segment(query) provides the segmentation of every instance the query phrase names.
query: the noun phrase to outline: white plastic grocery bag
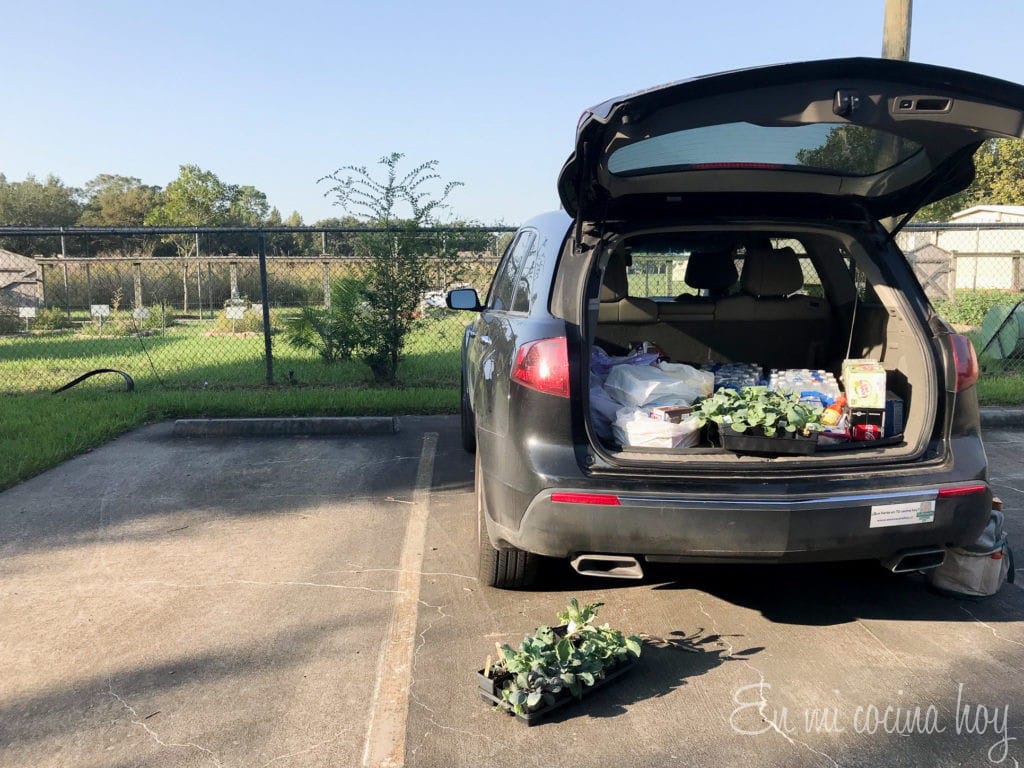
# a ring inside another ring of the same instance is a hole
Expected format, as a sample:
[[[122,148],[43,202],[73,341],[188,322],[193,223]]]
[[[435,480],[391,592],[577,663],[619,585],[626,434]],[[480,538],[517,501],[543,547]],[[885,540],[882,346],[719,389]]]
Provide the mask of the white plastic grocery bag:
[[[621,445],[631,447],[666,448],[692,447],[698,444],[700,436],[700,425],[698,419],[692,417],[684,420],[680,423],[665,422],[652,418],[648,411],[631,408],[622,408],[616,413],[616,418],[612,426],[614,435]]]
[[[714,378],[712,373],[699,370],[684,364],[661,363],[654,366],[619,365],[612,368],[605,383],[605,389],[615,401],[626,406],[637,407],[660,405],[691,405],[698,397],[710,395],[713,389]]]

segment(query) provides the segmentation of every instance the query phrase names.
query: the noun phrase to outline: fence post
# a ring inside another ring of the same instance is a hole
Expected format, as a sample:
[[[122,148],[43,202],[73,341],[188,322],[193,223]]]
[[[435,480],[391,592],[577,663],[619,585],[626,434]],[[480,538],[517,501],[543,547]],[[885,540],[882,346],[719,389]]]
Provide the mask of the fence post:
[[[67,263],[65,258],[62,264],[63,280],[65,292],[65,306],[67,318],[70,322],[71,318],[70,293],[69,288],[69,280]]]
[[[183,261],[182,269],[183,271],[183,315],[188,315],[188,262],[186,257]]]
[[[258,234],[258,251],[263,322],[266,370],[266,380],[268,385],[273,383],[273,368],[271,328],[266,257],[266,233],[261,229]]]
[[[330,309],[331,305],[329,263],[327,260],[322,263],[323,269],[322,279],[323,301],[324,309]]]
[[[87,261],[84,265],[86,282],[87,304],[91,306],[93,302],[93,297],[91,275],[91,266]]]
[[[143,308],[142,270],[142,266],[141,262],[133,262],[134,288],[134,308]]]
[[[1011,289],[1014,291],[1020,291],[1022,287],[1022,276],[1021,269],[1024,264],[1024,259],[1019,255],[1014,255],[1012,258]]]
[[[36,272],[36,284],[37,306],[44,309],[46,305],[45,286],[45,264],[39,264],[37,261]]]

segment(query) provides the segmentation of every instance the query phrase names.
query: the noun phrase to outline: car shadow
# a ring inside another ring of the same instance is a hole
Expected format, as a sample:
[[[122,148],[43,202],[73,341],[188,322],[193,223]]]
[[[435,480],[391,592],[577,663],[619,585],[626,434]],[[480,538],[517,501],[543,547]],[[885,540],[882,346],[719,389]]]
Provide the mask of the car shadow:
[[[982,600],[972,600],[941,594],[931,589],[922,573],[892,574],[873,561],[806,564],[697,564],[680,565],[646,564],[644,580],[608,579],[581,576],[560,560],[545,564],[546,571],[540,591],[613,590],[648,585],[654,590],[698,591],[755,611],[774,623],[813,626],[830,626],[866,619],[913,621],[959,621],[1012,622],[1024,620],[1024,591],[1012,585],[1005,585],[996,596]]]

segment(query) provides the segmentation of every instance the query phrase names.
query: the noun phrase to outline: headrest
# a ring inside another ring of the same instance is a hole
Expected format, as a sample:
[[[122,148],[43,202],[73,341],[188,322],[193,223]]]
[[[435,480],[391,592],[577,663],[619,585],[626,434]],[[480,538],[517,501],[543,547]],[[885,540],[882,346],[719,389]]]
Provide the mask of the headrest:
[[[698,290],[707,290],[711,292],[724,292],[737,282],[739,276],[730,250],[721,252],[712,252],[692,253],[688,258],[684,279],[687,285]]]
[[[600,302],[609,302],[618,301],[628,295],[628,281],[625,257],[622,251],[613,253],[605,269],[599,298]]]
[[[741,277],[741,286],[743,291],[756,297],[784,297],[799,291],[803,286],[804,278],[799,259],[794,250],[790,247],[775,249],[748,246]]]

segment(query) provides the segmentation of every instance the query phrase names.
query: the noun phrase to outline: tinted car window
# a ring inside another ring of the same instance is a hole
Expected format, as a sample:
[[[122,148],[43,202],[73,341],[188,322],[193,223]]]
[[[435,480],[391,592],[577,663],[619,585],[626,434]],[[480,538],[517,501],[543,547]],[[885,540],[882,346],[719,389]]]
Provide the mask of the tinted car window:
[[[539,280],[542,266],[542,261],[539,250],[536,246],[536,237],[529,237],[529,249],[523,267],[516,281],[516,286],[511,311],[529,313],[533,304],[539,293]]]
[[[494,280],[490,297],[489,308],[498,311],[504,311],[511,310],[516,287],[516,282],[525,260],[534,240],[534,235],[530,232],[522,232],[512,245]]]

